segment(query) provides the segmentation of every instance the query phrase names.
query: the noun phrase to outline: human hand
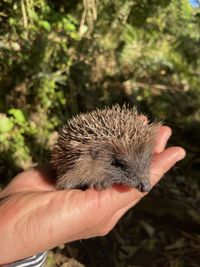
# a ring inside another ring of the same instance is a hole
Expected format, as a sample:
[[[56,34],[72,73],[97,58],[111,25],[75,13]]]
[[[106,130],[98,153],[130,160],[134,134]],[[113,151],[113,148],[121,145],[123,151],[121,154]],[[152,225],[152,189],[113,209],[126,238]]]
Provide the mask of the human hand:
[[[49,176],[48,172],[40,168],[37,168],[24,172],[15,177],[9,185],[5,189],[0,192],[0,232],[0,264],[4,264],[18,260],[52,248],[61,244],[76,240],[105,235],[112,229],[125,212],[136,204],[145,194],[133,188],[126,188],[117,186],[101,191],[89,189],[85,191],[77,190],[67,190],[57,191]],[[167,141],[171,134],[170,128],[162,125],[159,129],[154,149],[154,154],[151,166],[151,172],[152,174],[150,178],[152,186],[156,184],[160,179],[174,164],[185,156],[184,150],[179,147],[173,147],[165,149]]]

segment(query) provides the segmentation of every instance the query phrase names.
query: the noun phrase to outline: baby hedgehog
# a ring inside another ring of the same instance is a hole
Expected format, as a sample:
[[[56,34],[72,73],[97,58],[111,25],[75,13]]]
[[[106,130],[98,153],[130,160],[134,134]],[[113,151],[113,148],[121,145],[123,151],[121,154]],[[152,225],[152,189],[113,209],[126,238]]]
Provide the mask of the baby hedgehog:
[[[61,129],[56,143],[52,151],[52,158],[51,162],[53,168],[56,172],[57,178],[57,189],[89,188],[105,189],[111,186],[115,183],[137,188],[140,192],[146,192],[150,191],[151,187],[149,179],[149,172],[152,154],[152,149],[157,131],[161,123],[152,123],[146,122],[142,116],[137,111],[135,107],[131,108],[124,106],[114,105],[113,107],[100,110],[98,109],[89,113],[81,114],[68,121]]]

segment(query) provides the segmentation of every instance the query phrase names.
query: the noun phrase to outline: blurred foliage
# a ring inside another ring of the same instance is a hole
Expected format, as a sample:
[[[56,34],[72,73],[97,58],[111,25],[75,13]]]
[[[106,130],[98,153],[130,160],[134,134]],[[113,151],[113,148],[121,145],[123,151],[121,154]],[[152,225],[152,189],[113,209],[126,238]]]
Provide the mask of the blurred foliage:
[[[165,179],[132,211],[125,216],[111,234],[106,237],[79,242],[57,249],[50,255],[48,266],[62,265],[67,261],[66,256],[79,259],[87,266],[134,266],[191,267],[199,266],[200,258],[200,195],[199,191],[200,177],[199,173],[200,159],[200,44],[200,7],[193,8],[187,0],[106,0],[96,1],[97,20],[94,15],[95,10],[87,10],[88,17],[83,21],[84,10],[82,1],[22,0],[1,0],[0,5],[0,183],[2,187],[17,173],[37,163],[48,161],[50,148],[57,130],[66,120],[75,114],[114,103],[136,105],[151,118],[162,119],[174,129],[171,144],[182,145],[187,151],[187,157],[176,172],[168,175],[178,184],[176,185]],[[73,260],[73,266],[83,266]]]

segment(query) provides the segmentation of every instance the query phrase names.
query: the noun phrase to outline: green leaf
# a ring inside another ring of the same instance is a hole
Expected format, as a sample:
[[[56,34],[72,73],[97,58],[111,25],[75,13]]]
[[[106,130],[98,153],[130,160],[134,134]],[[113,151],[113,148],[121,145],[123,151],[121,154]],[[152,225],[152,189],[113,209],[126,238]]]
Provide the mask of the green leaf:
[[[0,118],[0,133],[6,133],[10,131],[13,127],[14,125],[12,121],[8,118],[6,117],[2,117],[4,118]]]
[[[69,31],[76,31],[76,29],[75,25],[65,18],[63,20],[63,26],[64,30]]]
[[[10,109],[8,113],[8,114],[13,116],[15,118],[15,122],[20,125],[24,124],[26,121],[25,117],[23,113],[20,109]]]
[[[170,245],[165,247],[165,250],[174,250],[182,248],[186,245],[185,243],[185,239],[183,238],[181,238],[175,241],[175,242]]]
[[[155,230],[150,224],[142,220],[140,222],[144,229],[148,234],[150,236],[152,236],[154,234]]]
[[[40,20],[39,23],[40,26],[48,32],[52,31],[51,30],[51,26],[49,22],[45,20]]]

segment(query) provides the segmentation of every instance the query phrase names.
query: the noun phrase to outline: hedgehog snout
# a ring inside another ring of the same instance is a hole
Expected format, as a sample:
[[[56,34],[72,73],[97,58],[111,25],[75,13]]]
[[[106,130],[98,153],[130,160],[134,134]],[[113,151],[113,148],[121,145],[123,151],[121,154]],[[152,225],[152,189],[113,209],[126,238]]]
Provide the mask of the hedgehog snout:
[[[148,177],[144,176],[146,177],[141,177],[141,174],[137,176],[135,175],[131,175],[125,178],[123,182],[122,183],[126,184],[128,186],[136,188],[138,191],[143,192],[149,192],[151,189],[152,188],[149,180]]]
[[[147,180],[142,180],[144,181],[140,181],[138,185],[135,187],[141,192],[149,192],[151,189],[151,185],[149,181]]]

